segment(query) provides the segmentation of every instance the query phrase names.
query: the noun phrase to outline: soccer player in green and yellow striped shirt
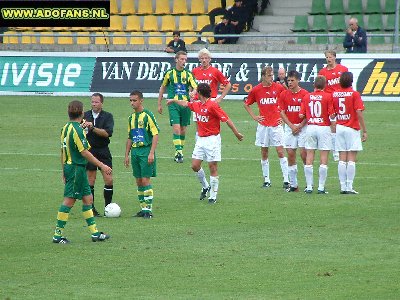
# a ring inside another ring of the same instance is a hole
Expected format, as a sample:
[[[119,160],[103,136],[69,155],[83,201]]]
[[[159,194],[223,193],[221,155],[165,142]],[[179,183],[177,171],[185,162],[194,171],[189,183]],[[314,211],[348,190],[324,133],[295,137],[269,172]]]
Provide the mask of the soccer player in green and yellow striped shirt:
[[[128,167],[130,158],[134,178],[135,176],[137,187],[137,195],[140,203],[141,209],[136,215],[137,217],[152,218],[153,191],[150,179],[152,177],[156,177],[156,159],[155,152],[158,142],[159,132],[159,128],[155,118],[152,112],[144,108],[143,103],[143,94],[139,91],[134,91],[130,93],[130,103],[135,112],[128,118],[128,138],[126,144],[125,159],[124,161],[125,167]]]
[[[175,56],[175,60],[176,64],[175,68],[168,70],[165,74],[159,91],[158,102],[158,111],[161,115],[163,110],[161,102],[164,94],[167,90],[167,99],[190,101],[190,98],[194,96],[196,92],[197,84],[195,77],[190,71],[184,68],[187,60],[187,56],[186,52],[178,51]],[[179,163],[183,163],[183,150],[185,142],[186,129],[190,122],[191,112],[187,107],[183,107],[173,103],[168,108],[170,121],[173,131],[173,143],[175,147],[175,153],[174,160]]]
[[[68,113],[70,121],[62,128],[60,142],[61,140],[61,161],[63,173],[63,180],[65,184],[64,191],[64,200],[58,211],[56,228],[53,237],[53,243],[64,244],[69,243],[69,240],[63,235],[65,226],[68,220],[70,211],[77,199],[82,199],[82,212],[91,233],[92,242],[103,241],[109,238],[109,235],[98,231],[92,209],[93,200],[86,172],[86,165],[88,161],[99,167],[105,174],[112,174],[112,169],[98,160],[89,152],[90,146],[86,139],[86,136],[81,126],[83,115],[83,103],[79,101],[75,100],[69,103],[68,109]]]

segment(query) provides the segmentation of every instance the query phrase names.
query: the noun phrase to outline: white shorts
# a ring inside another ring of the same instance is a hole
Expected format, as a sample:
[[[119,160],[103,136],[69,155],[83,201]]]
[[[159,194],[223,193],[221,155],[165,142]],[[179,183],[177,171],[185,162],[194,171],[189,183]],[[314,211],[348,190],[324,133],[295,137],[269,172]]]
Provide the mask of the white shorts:
[[[360,135],[360,131],[352,128],[341,125],[337,125],[336,128],[335,150],[340,152],[343,151],[362,151],[363,149]]]
[[[270,126],[265,126],[260,124],[259,123],[257,127],[255,145],[258,146],[262,147],[279,146],[283,146],[284,144],[284,132],[283,127],[284,126],[280,125],[274,127]]]
[[[218,133],[218,135],[214,135],[205,137],[198,136],[191,158],[209,162],[221,161],[221,137]]]
[[[330,126],[329,126],[308,125],[307,127],[305,141],[305,149],[327,150],[333,150],[332,135]]]
[[[193,122],[197,122],[197,116],[195,112],[192,113],[192,118]],[[216,98],[209,98],[213,101],[215,101]]]
[[[299,133],[295,135],[293,135],[292,130],[287,124],[285,127],[284,144],[284,148],[296,149],[299,147],[304,148],[305,146],[305,140],[306,130],[307,126],[305,126],[301,129]],[[297,125],[299,124],[294,124]]]

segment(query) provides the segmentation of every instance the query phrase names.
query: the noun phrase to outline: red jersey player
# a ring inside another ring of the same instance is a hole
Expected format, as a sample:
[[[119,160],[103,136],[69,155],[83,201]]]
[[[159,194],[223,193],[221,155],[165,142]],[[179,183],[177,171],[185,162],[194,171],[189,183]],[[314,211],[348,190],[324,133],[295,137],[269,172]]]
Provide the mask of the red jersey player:
[[[359,93],[352,88],[353,78],[353,74],[350,72],[344,72],[340,78],[340,84],[341,88],[337,90],[333,93],[333,103],[337,121],[336,132],[336,148],[339,152],[338,174],[341,188],[341,194],[359,194],[353,188],[353,183],[355,176],[355,164],[358,151],[362,151],[362,142],[367,141],[367,133],[363,113],[365,108],[363,102]],[[362,131],[362,135],[360,138],[360,128]]]
[[[315,150],[319,150],[320,154],[319,181],[318,190],[318,194],[326,194],[325,185],[328,167],[328,158],[329,152],[332,148],[331,123],[335,118],[331,93],[323,92],[326,84],[326,78],[323,76],[317,76],[314,83],[315,91],[304,96],[301,106],[300,117],[305,118],[308,124],[306,132],[305,143],[306,152],[307,152],[304,170],[307,186],[305,192],[309,194],[312,193],[313,185],[313,164],[315,156]]]
[[[262,187],[267,188],[271,186],[269,171],[268,148],[271,146],[275,147],[279,158],[284,183],[284,187],[288,187],[288,164],[287,159],[284,154],[283,145],[284,132],[278,106],[278,97],[281,92],[285,90],[283,86],[277,83],[273,82],[273,71],[272,67],[268,66],[262,69],[261,74],[261,83],[254,87],[250,92],[244,103],[244,107],[253,119],[258,122],[255,145],[261,147],[261,164],[264,181]],[[257,103],[259,111],[259,115],[255,115],[250,105],[255,103]]]
[[[300,155],[304,164],[305,162],[306,154],[304,149],[306,125],[306,121],[300,118],[299,115],[302,99],[308,92],[299,86],[300,76],[299,72],[292,70],[288,72],[288,89],[283,91],[279,96],[278,99],[279,108],[281,117],[284,123],[286,123],[284,137],[284,148],[286,149],[288,157],[288,175],[290,186],[286,187],[286,191],[291,192],[297,192],[298,190],[297,171],[298,173],[296,158],[296,151],[298,147],[300,150]]]
[[[216,102],[211,100],[211,89],[209,85],[205,83],[200,83],[197,88],[197,92],[201,101],[191,102],[176,100],[168,100],[166,104],[176,103],[184,107],[189,107],[189,109],[196,113],[198,126],[198,136],[192,156],[192,168],[202,185],[200,200],[205,199],[209,191],[209,204],[214,204],[216,201],[219,183],[217,164],[221,159],[221,149],[220,122],[226,122],[239,141],[243,140],[243,135],[239,133],[234,124],[228,116]],[[205,177],[205,173],[201,166],[203,159],[208,162],[210,173],[210,185]]]

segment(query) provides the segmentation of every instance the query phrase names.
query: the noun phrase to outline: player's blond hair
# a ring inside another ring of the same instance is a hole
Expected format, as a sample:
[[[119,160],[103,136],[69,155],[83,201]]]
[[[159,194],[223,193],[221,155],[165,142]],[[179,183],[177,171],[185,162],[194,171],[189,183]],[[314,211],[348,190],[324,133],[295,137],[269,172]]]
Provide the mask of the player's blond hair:
[[[336,57],[336,51],[332,50],[327,50],[324,52],[325,56],[329,54],[334,55],[332,56]]]
[[[199,57],[202,55],[206,55],[211,58],[212,57],[210,51],[208,49],[204,48],[200,50],[199,49],[198,56]]]

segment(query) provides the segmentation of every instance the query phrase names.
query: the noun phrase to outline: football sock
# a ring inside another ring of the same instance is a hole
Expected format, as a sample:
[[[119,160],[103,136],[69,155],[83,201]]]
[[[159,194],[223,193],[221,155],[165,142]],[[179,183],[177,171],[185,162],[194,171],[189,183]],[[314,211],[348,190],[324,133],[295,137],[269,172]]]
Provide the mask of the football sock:
[[[296,165],[288,166],[288,176],[291,187],[295,187],[294,188],[298,187],[297,174],[298,173],[297,164]]]
[[[281,169],[283,177],[283,181],[285,182],[289,182],[288,175],[288,161],[286,157],[282,157],[284,158],[279,158]]]
[[[85,220],[92,235],[97,235],[99,234],[94,216],[93,214],[92,205],[82,205],[82,213]]]
[[[143,186],[138,186],[137,189],[137,194],[139,202],[141,209],[146,206],[144,198],[144,190],[145,190]]]
[[[327,176],[328,166],[326,165],[321,164],[319,168],[319,185],[318,190],[319,190],[323,191],[325,188],[325,184]]]
[[[216,199],[217,197],[218,190],[219,184],[219,176],[210,176],[210,184],[211,188],[210,190],[210,194],[209,198],[212,199]]]
[[[206,179],[205,173],[203,169],[204,168],[200,168],[200,169],[197,173],[196,171],[196,175],[202,185],[203,188],[205,189],[209,187],[209,184]]]
[[[54,238],[61,238],[63,235],[64,229],[69,217],[69,213],[71,209],[72,208],[64,205],[61,205],[58,212],[57,217],[57,221],[55,230],[54,234]]]
[[[346,176],[347,178],[346,182],[347,186],[347,191],[352,191],[353,189],[353,182],[355,177],[356,167],[355,162],[351,161],[348,161],[347,166]]]
[[[182,146],[180,136],[181,135],[173,134],[173,143],[175,148],[176,154],[178,153],[182,153]]]
[[[345,191],[347,190],[346,185],[346,180],[347,174],[346,176],[347,170],[347,162],[341,161],[339,161],[338,166],[338,175],[341,188],[341,191]]]
[[[112,202],[113,192],[113,185],[104,185],[104,192],[105,206],[106,206]]]
[[[145,211],[150,212],[152,211],[153,193],[152,185],[148,185],[143,187],[144,191],[143,190],[144,198],[144,206],[142,206],[142,210]]]
[[[181,147],[181,149],[182,151],[185,145],[185,135],[180,135]]]
[[[95,193],[94,195],[95,191],[94,185],[90,185],[90,189],[92,194],[93,199],[93,203],[92,207],[94,208],[94,207]]]
[[[269,173],[269,160],[267,159],[265,160],[261,160],[262,173],[264,178],[264,182],[270,182]]]
[[[305,189],[309,190],[312,190],[313,188],[313,165],[306,165],[304,167],[304,171],[306,180],[307,188]]]

